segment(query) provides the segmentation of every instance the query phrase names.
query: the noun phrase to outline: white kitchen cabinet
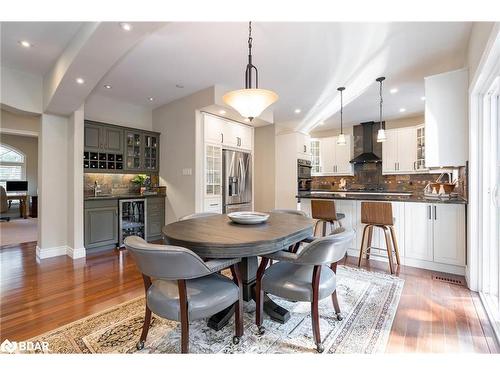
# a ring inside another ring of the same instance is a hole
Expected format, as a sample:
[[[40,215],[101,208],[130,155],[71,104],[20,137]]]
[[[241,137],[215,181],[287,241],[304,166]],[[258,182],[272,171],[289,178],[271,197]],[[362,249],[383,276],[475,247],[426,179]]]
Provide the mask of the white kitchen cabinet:
[[[310,141],[311,139],[309,135],[303,133],[297,132],[296,134],[295,132],[296,140],[296,151],[299,159],[311,160],[311,156]]]
[[[409,203],[405,203],[405,256],[412,259],[429,261],[433,261],[433,252],[432,233],[433,229],[432,220],[432,204],[408,202]]]
[[[398,134],[396,129],[385,130],[386,137],[386,141],[382,142],[382,170],[383,174],[394,173],[397,171],[398,148],[397,147]]]
[[[208,142],[216,144],[222,144],[223,140],[223,129],[224,121],[217,117],[204,114],[204,136],[205,142]]]
[[[204,114],[205,142],[216,144],[236,149],[252,150],[253,128],[233,121],[231,121],[215,116]]]
[[[382,162],[383,174],[413,173],[416,171],[417,149],[417,131],[415,127],[392,129],[386,131],[387,140],[382,144]]]
[[[355,235],[349,247],[356,247],[357,238],[356,224],[358,220],[357,209],[356,201],[352,200],[335,200],[335,208],[337,213],[341,213],[345,215],[345,218],[341,220],[342,226],[348,229],[355,229]]]
[[[458,266],[465,266],[465,206],[458,204],[439,204],[419,203],[407,202],[405,206],[405,256],[413,259]]]
[[[207,212],[222,213],[222,197],[218,197],[206,198],[204,202],[204,212]]]
[[[330,176],[339,176],[354,175],[353,166],[350,162],[353,155],[353,149],[352,138],[350,135],[346,135],[346,145],[337,145],[337,137],[331,137],[319,138],[319,145],[320,165],[319,172],[313,174],[315,175]]]
[[[333,137],[328,137],[324,138],[320,138],[319,141],[320,166],[320,171],[319,175],[329,175],[334,173],[335,154],[335,150],[333,146]]]
[[[431,76],[425,78],[425,127],[425,164],[427,168],[436,167],[464,166],[468,158],[468,69],[462,69]]]
[[[435,204],[433,207],[433,229],[434,233],[433,240],[433,247],[434,251],[433,258],[434,262],[457,265],[461,266],[465,265],[465,206],[456,204]]]

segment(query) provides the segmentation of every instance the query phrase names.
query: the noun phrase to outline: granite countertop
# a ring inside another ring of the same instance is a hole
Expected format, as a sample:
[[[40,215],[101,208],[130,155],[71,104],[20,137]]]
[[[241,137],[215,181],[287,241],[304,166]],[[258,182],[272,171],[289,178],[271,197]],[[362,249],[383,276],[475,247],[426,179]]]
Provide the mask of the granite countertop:
[[[354,200],[386,201],[403,202],[443,203],[448,204],[467,204],[467,200],[462,197],[448,199],[426,198],[423,193],[408,192],[407,195],[398,195],[368,194],[364,194],[361,192],[337,191],[315,191],[311,192],[300,192],[295,198],[318,199]],[[386,192],[389,193],[397,193],[395,192]],[[403,194],[406,192],[398,192]]]
[[[99,195],[96,197],[93,195],[85,195],[84,198],[85,201],[98,200],[124,199],[142,199],[162,197],[166,197],[166,195],[164,194],[148,194],[142,195],[138,193],[131,193],[127,194],[105,194]]]

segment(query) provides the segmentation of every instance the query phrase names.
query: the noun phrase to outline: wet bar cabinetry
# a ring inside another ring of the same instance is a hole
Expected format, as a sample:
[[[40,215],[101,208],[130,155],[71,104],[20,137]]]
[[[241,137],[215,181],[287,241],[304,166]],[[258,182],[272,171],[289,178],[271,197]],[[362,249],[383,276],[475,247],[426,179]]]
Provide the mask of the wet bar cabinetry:
[[[159,168],[159,142],[160,134],[152,132],[86,120],[84,132],[84,172],[101,172],[106,173],[115,172],[125,173],[129,172],[136,173],[143,173],[158,172]]]

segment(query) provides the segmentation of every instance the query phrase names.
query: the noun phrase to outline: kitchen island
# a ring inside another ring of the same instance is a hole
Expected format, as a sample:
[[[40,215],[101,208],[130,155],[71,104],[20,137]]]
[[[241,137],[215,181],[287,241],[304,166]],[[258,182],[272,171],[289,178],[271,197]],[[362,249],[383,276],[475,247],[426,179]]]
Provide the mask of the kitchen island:
[[[322,199],[335,200],[336,212],[345,214],[342,226],[355,229],[356,235],[348,250],[349,255],[358,257],[361,244],[364,224],[361,223],[361,201],[382,201],[391,202],[395,224],[396,236],[399,247],[402,264],[410,266],[461,275],[465,275],[466,255],[466,200],[460,197],[446,200],[430,199],[419,193],[404,192],[342,191],[313,191],[302,192],[296,196],[297,200],[297,208],[311,215],[311,199]],[[385,241],[382,230],[376,228],[373,234],[371,255],[378,260],[387,261]]]

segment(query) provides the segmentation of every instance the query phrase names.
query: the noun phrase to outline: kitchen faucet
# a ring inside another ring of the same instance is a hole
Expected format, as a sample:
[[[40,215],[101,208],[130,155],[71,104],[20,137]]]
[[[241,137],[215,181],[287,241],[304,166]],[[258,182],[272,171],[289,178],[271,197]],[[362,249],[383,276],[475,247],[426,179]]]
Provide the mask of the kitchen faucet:
[[[99,185],[97,180],[95,180],[94,185],[94,197],[97,197],[99,192],[100,194],[101,192],[101,190],[100,185]]]

